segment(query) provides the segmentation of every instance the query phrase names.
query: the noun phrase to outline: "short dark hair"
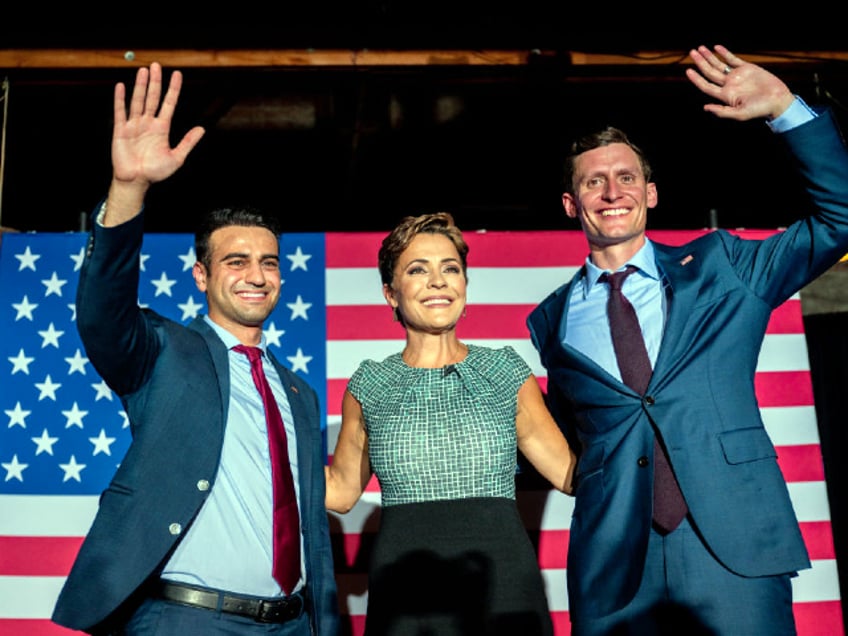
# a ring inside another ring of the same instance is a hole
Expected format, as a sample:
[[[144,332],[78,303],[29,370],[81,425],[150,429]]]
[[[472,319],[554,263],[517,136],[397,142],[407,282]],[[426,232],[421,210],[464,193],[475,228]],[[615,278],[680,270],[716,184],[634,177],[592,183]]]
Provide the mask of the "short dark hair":
[[[463,273],[467,277],[467,256],[469,249],[463,237],[461,230],[457,227],[451,214],[446,212],[436,212],[413,217],[407,216],[384,238],[378,253],[378,266],[382,282],[387,285],[391,285],[398,259],[403,252],[417,235],[424,233],[445,235],[454,245],[460,257]]]
[[[209,269],[210,265],[210,236],[216,230],[227,226],[261,227],[270,230],[277,238],[281,235],[277,219],[264,214],[259,210],[249,206],[244,207],[228,207],[215,209],[206,214],[201,220],[195,233],[195,247],[196,259]]]
[[[646,155],[637,145],[633,143],[623,131],[613,126],[607,126],[602,129],[579,137],[572,144],[564,162],[563,186],[566,192],[575,194],[573,182],[575,163],[578,156],[588,151],[616,143],[621,143],[626,145],[634,151],[639,161],[645,180],[650,182],[652,174],[652,170]]]

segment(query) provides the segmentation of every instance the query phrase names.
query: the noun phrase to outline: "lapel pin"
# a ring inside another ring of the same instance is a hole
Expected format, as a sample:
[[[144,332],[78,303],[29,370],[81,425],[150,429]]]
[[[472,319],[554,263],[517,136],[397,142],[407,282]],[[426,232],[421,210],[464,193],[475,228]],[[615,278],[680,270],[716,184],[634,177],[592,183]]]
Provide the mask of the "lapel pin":
[[[687,265],[689,263],[694,260],[694,257],[690,254],[685,257],[680,261],[680,265],[683,266]]]

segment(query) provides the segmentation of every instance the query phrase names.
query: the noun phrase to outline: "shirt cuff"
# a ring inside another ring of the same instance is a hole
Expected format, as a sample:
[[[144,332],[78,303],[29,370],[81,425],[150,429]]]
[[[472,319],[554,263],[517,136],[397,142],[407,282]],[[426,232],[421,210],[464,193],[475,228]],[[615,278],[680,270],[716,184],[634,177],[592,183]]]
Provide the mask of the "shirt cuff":
[[[765,122],[774,133],[782,133],[801,125],[813,119],[818,116],[814,110],[804,102],[802,98],[796,95],[795,99],[787,109],[778,117],[770,121]]]
[[[106,211],[106,200],[104,200],[101,205],[95,216],[95,221],[99,226],[103,227],[103,221]]]

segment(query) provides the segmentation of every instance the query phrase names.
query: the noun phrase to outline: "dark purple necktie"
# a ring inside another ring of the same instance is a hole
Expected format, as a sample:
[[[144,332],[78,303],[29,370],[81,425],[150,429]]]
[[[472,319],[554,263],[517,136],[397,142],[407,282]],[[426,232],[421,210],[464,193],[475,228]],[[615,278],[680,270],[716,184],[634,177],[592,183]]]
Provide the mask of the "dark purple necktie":
[[[645,394],[652,372],[651,364],[634,308],[621,291],[624,279],[638,268],[629,265],[624,271],[608,274],[603,274],[600,280],[609,283],[610,291],[607,309],[613,344],[623,382],[643,396]],[[687,513],[687,506],[674,475],[665,451],[655,435],[654,454],[654,509],[653,520],[662,532],[670,532],[676,528]]]
[[[280,411],[264,372],[262,365],[260,348],[241,345],[236,345],[233,350],[247,355],[250,361],[252,378],[262,398],[265,412],[273,479],[273,577],[287,594],[291,594],[301,575],[300,556],[300,538],[299,515],[288,453],[286,434]]]

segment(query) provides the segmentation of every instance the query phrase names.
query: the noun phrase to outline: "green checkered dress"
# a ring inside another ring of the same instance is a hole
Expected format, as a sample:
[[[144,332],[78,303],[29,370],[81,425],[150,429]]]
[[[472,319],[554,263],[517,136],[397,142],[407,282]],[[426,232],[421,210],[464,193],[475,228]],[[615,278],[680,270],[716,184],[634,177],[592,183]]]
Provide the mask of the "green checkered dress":
[[[515,424],[517,391],[531,373],[527,363],[510,347],[495,349],[469,345],[466,360],[443,368],[416,368],[406,365],[398,352],[381,362],[365,360],[350,379],[349,389],[362,405],[368,437],[371,466],[380,483],[383,506],[428,501],[478,497],[496,497],[515,498],[516,436]]]

